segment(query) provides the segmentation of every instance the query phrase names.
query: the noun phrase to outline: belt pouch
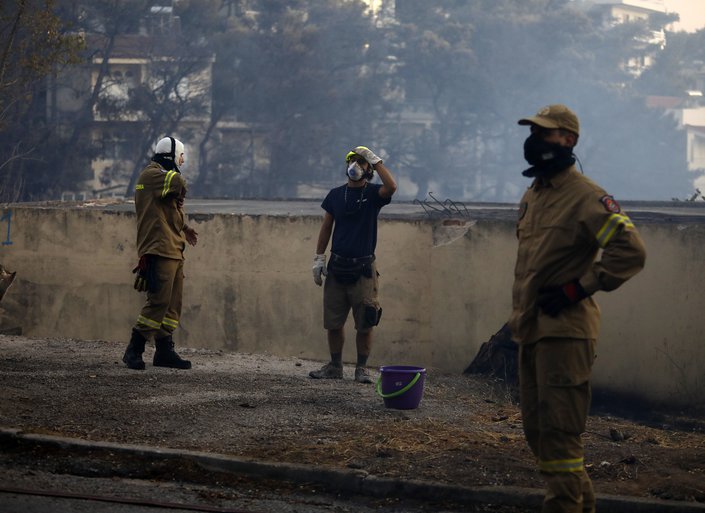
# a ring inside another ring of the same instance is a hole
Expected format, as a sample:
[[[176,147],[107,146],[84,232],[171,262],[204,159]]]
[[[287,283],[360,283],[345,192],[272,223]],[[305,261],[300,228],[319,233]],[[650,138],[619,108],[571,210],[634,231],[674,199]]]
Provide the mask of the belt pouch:
[[[328,264],[328,270],[335,278],[339,282],[343,284],[353,284],[358,281],[363,272],[364,264],[357,262],[346,262],[339,259],[331,259]]]

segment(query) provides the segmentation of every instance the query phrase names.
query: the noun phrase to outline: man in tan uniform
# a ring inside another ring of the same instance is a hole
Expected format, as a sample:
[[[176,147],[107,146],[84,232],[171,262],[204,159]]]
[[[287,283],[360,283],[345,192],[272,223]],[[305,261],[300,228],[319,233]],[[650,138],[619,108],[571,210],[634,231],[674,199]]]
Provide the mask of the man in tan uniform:
[[[191,361],[183,360],[174,350],[173,331],[178,327],[182,304],[184,251],[186,241],[194,247],[197,242],[197,232],[185,224],[183,204],[187,189],[179,168],[185,161],[184,145],[178,140],[171,137],[165,137],[158,142],[151,162],[142,172],[137,183],[135,193],[135,205],[137,217],[137,246],[139,263],[133,272],[137,273],[134,287],[139,291],[148,293],[146,302],[133,328],[130,342],[122,359],[129,369],[143,370],[145,366],[142,356],[147,340],[154,335],[156,349],[152,365],[182,369],[191,369]]]
[[[533,166],[522,173],[534,180],[521,200],[517,227],[518,251],[513,289],[513,309],[509,324],[514,338],[519,344],[520,401],[526,439],[547,481],[547,489],[542,512],[580,513],[595,512],[595,500],[591,482],[584,468],[584,452],[581,435],[584,431],[591,397],[590,379],[599,327],[600,311],[592,296],[596,291],[612,291],[640,271],[645,264],[645,247],[633,224],[614,199],[588,178],[576,170],[573,149],[578,141],[580,131],[578,117],[564,105],[549,105],[533,116],[519,120],[519,125],[529,125],[531,133],[524,146],[525,159]],[[600,249],[602,253],[600,260],[595,261]]]

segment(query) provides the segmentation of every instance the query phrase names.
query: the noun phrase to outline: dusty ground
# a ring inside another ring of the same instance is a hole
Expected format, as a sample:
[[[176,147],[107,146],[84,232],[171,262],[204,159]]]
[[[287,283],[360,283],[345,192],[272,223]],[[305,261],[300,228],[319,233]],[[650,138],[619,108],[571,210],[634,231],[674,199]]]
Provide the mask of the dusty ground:
[[[522,436],[520,413],[506,388],[478,377],[439,374],[429,370],[420,408],[406,411],[387,409],[372,386],[354,383],[350,366],[343,381],[311,380],[306,375],[321,362],[257,355],[183,349],[179,352],[195,364],[190,372],[151,367],[152,349],[146,352],[147,370],[130,372],[121,362],[123,343],[58,339],[40,340],[0,335],[0,426],[32,432],[98,440],[197,450],[280,461],[361,469],[379,476],[429,480],[464,485],[512,485],[541,488],[543,484]],[[705,502],[705,417],[697,412],[678,416],[663,412],[651,412],[648,423],[628,420],[615,411],[591,416],[585,438],[587,466],[598,493],[604,493]]]

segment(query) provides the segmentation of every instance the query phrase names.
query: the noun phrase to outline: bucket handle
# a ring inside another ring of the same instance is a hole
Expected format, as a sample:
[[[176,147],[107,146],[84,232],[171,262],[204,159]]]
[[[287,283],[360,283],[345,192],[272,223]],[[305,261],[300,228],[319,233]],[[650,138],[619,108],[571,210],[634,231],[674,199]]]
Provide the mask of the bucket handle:
[[[413,379],[404,387],[396,391],[386,394],[382,393],[381,386],[381,375],[379,376],[376,384],[376,388],[377,394],[381,397],[385,399],[397,397],[405,393],[412,388],[421,377],[421,373],[417,372]]]

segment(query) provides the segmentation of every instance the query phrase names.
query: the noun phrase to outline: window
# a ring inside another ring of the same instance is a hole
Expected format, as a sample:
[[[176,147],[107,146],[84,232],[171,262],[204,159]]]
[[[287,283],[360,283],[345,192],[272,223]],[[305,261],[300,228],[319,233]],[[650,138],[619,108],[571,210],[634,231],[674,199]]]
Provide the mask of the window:
[[[100,154],[99,158],[107,160],[122,160],[131,158],[131,152],[130,154],[131,147],[127,139],[115,134],[105,135],[100,142],[99,149]]]

